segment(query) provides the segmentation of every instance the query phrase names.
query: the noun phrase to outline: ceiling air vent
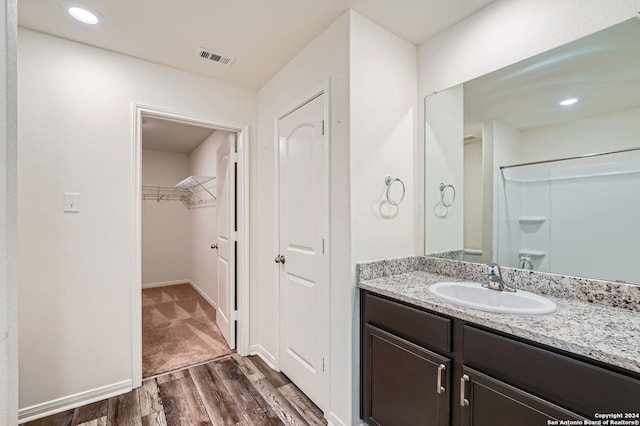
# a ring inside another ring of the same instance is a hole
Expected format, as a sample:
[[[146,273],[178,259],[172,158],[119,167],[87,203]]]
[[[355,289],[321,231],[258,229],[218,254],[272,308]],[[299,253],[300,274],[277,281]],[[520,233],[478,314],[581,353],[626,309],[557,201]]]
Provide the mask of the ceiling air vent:
[[[236,60],[233,57],[214,52],[208,49],[200,47],[197,51],[197,56],[203,59],[209,60],[220,63],[226,65],[231,65]]]
[[[472,143],[480,140],[482,139],[478,136],[471,134],[467,135],[465,135],[463,139],[464,143]]]

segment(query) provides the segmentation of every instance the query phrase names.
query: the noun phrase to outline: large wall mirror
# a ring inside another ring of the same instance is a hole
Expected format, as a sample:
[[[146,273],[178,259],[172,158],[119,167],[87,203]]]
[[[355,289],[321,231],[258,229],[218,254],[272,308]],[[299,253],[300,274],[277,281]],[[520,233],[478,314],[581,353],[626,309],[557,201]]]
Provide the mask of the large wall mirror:
[[[634,18],[607,29],[505,68],[425,98],[425,252],[470,261],[486,263],[496,260],[500,265],[607,280],[640,284],[640,97],[640,20]]]

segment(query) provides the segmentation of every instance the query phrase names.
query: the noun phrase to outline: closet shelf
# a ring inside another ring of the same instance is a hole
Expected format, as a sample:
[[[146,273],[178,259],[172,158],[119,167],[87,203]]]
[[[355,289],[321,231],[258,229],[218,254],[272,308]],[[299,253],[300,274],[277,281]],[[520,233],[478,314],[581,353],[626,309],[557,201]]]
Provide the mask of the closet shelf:
[[[536,224],[540,224],[545,222],[546,221],[546,217],[542,216],[520,216],[518,219],[520,223],[527,224],[525,223]]]
[[[522,249],[518,252],[520,256],[527,255],[533,257],[542,257],[546,256],[546,252],[541,250]]]
[[[174,187],[188,191],[198,187],[205,188],[204,184],[209,182],[215,179],[215,177],[207,176],[197,176],[191,175],[178,183]]]
[[[189,209],[215,206],[216,196],[210,191],[216,186],[211,184],[216,177],[206,176],[194,176],[192,175],[184,179],[174,186],[152,185],[142,185],[142,200],[155,200],[156,202],[165,201],[180,201]],[[205,194],[208,194],[208,198]]]

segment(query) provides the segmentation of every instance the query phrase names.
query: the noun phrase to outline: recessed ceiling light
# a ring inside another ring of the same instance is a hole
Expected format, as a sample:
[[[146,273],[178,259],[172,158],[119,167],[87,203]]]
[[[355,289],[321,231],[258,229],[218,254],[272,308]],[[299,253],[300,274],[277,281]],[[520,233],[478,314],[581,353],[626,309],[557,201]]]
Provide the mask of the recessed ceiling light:
[[[559,104],[561,106],[570,106],[575,104],[578,103],[579,99],[574,97],[570,98],[567,98],[560,101]]]
[[[75,19],[83,23],[91,25],[95,25],[101,22],[100,15],[96,12],[91,10],[83,6],[78,5],[74,4],[67,7],[68,13]]]

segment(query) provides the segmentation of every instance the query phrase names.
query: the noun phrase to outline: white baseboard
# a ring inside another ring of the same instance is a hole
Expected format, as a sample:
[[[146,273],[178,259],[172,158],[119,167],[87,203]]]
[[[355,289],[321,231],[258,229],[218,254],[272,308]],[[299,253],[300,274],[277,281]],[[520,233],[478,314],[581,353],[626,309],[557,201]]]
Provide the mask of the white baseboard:
[[[142,284],[142,289],[150,288],[163,287],[173,285],[191,283],[191,281],[187,279],[181,279],[183,280],[178,280],[159,282]]]
[[[132,382],[130,379],[120,382],[54,400],[24,408],[18,410],[19,424],[20,424],[58,413],[81,406],[106,399],[114,396],[126,393],[132,390]]]
[[[217,303],[192,281],[188,279],[188,282],[205,300],[213,307],[217,309]]]
[[[275,357],[268,352],[265,348],[258,344],[250,346],[250,354],[259,356],[268,366],[276,371],[280,371],[276,366],[276,361]]]
[[[327,420],[328,426],[347,426],[347,424],[345,423],[333,413],[329,411],[329,413],[325,415],[325,419]]]
[[[181,284],[189,284],[211,305],[215,308],[217,308],[217,303],[200,288],[192,281],[188,279],[181,279],[183,280],[178,280],[150,283],[142,284],[142,289],[162,287]]]

